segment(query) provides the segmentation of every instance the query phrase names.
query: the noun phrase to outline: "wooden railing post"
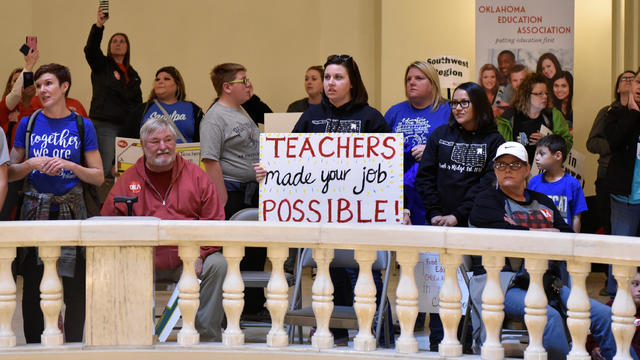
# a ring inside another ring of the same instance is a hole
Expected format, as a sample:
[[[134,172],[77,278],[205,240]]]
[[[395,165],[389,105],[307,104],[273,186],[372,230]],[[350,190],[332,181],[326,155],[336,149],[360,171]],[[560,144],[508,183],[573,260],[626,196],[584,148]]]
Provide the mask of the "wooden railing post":
[[[376,308],[376,288],[372,274],[372,265],[376,258],[377,252],[374,250],[355,250],[355,258],[359,265],[359,274],[354,290],[355,298],[354,309],[358,318],[359,330],[354,342],[354,349],[360,351],[371,351],[376,349],[376,341],[371,332],[371,327]]]
[[[618,288],[614,302],[612,306],[612,330],[616,344],[616,354],[613,359],[616,360],[623,360],[632,359],[630,355],[630,347],[635,331],[634,319],[635,320],[636,307],[630,291],[630,283],[636,274],[636,266],[620,265],[614,264],[612,272],[618,284]]]
[[[60,255],[61,250],[60,246],[41,246],[39,249],[39,256],[42,260],[44,264],[44,271],[40,286],[41,298],[41,307],[43,314],[45,327],[41,339],[41,343],[46,346],[55,346],[63,344],[63,335],[58,326],[58,319],[63,302],[62,297],[63,293],[62,284],[57,273],[57,261]]]
[[[545,326],[547,322],[547,300],[543,286],[542,277],[548,266],[548,260],[544,259],[539,259],[527,258],[525,264],[530,276],[530,284],[525,299],[525,323],[528,329],[530,342],[525,351],[524,358],[527,360],[547,360],[547,353],[543,346],[543,334]]]
[[[329,267],[334,255],[334,249],[317,248],[313,250],[313,257],[317,265],[317,272],[315,280],[312,287],[312,308],[315,315],[317,327],[315,333],[312,338],[312,343],[313,347],[321,349],[328,348],[332,348],[334,340],[329,328],[330,318],[334,308],[333,299],[333,294],[334,288],[330,276]]]
[[[267,336],[267,345],[271,347],[283,347],[288,345],[288,336],[283,325],[288,305],[288,286],[284,272],[284,263],[288,255],[288,248],[284,246],[270,246],[267,250],[272,266],[271,275],[267,287],[267,297],[266,306],[270,313],[271,317],[272,326]]]
[[[444,330],[444,336],[442,341],[439,346],[439,353],[441,357],[462,356],[462,346],[457,337],[458,326],[462,315],[461,308],[461,298],[462,296],[458,281],[457,272],[462,260],[462,256],[458,254],[453,254],[445,253],[440,255],[440,260],[445,270],[445,278],[440,291],[440,308],[439,312],[442,322]]]
[[[244,285],[241,274],[239,265],[244,255],[244,246],[230,245],[232,246],[225,246],[223,252],[228,264],[226,276],[223,285],[223,306],[227,319],[227,326],[222,336],[223,344],[227,346],[238,346],[244,344],[244,334],[240,328],[239,324],[240,318],[244,305]]]
[[[415,266],[418,260],[418,252],[411,250],[401,250],[397,252],[397,260],[401,267],[401,273],[396,292],[396,310],[401,329],[401,333],[399,337],[396,341],[396,351],[399,353],[416,353],[418,350],[418,344],[413,332],[416,319],[418,312],[418,290],[415,282],[414,271]]]
[[[16,306],[16,285],[12,275],[12,271],[11,266],[12,262],[16,256],[16,247],[2,247],[0,250],[0,348],[14,347],[16,344],[16,337],[12,329],[12,320]]]
[[[183,324],[177,338],[178,343],[183,346],[187,346],[194,345],[199,343],[199,335],[195,327],[195,318],[200,303],[199,296],[200,287],[198,281],[195,271],[195,261],[200,255],[200,246],[188,245],[181,246],[179,248],[179,255],[183,263],[182,273],[178,283],[179,295],[178,305],[182,316]]]
[[[587,292],[586,283],[586,279],[591,269],[590,263],[576,260],[570,260],[567,267],[572,279],[572,286],[570,295],[567,303],[568,313],[567,325],[572,339],[572,348],[566,359],[573,360],[589,360],[591,357],[587,351],[585,345],[590,326],[590,300]]]
[[[500,272],[506,262],[503,256],[483,256],[483,265],[487,272],[487,279],[485,287],[482,294],[482,318],[486,331],[486,339],[481,349],[481,359],[504,359],[504,348],[501,343],[500,334],[505,315],[504,314],[504,293],[500,281]],[[467,306],[472,306],[470,302]]]

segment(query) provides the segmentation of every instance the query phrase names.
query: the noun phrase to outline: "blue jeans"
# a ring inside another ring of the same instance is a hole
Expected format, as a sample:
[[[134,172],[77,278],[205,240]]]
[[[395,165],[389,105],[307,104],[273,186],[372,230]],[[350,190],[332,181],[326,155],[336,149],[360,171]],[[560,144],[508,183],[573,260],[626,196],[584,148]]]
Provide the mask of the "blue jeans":
[[[114,164],[115,156],[115,138],[117,137],[120,130],[120,126],[108,122],[96,120],[92,120],[98,139],[98,148],[102,159],[104,172],[104,176],[111,178],[111,173],[110,171]]]
[[[602,356],[606,359],[612,359],[616,352],[615,342],[611,328],[611,308],[601,303],[591,299],[590,330],[596,340],[600,346]],[[564,328],[563,319],[559,312],[550,306],[547,306],[547,323],[544,330],[543,339],[543,345],[548,353],[548,359],[565,359],[570,350],[569,343]],[[505,315],[512,319],[519,321],[524,321],[525,308],[524,301],[527,291],[519,288],[512,288],[507,291],[505,298]],[[563,302],[566,306],[570,293],[570,289],[565,286],[560,290],[560,296]],[[633,349],[630,349],[631,354],[634,359],[638,359]]]
[[[634,236],[637,235],[638,228],[640,224],[640,204],[631,204],[617,200],[612,197],[611,200],[611,231],[612,235]],[[610,264],[607,285],[607,292],[613,299],[617,291],[617,282],[612,274],[612,269]]]

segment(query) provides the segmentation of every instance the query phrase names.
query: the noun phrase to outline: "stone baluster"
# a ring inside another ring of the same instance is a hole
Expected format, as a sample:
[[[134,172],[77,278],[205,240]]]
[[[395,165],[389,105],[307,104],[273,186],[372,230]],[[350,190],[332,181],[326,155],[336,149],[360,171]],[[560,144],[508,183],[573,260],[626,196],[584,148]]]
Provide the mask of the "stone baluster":
[[[630,289],[630,283],[636,274],[636,266],[620,265],[614,264],[612,272],[618,284],[617,293],[612,308],[612,330],[616,344],[616,354],[613,359],[616,360],[622,360],[633,359],[630,355],[630,345],[636,329],[634,324],[636,308]]]
[[[223,344],[227,346],[238,346],[244,344],[244,334],[239,326],[240,318],[244,305],[244,284],[241,274],[239,265],[244,255],[244,247],[232,245],[230,246],[225,246],[223,253],[227,262],[227,273],[223,285],[223,306],[227,319],[227,326],[222,336]]]
[[[377,254],[376,250],[355,250],[355,258],[359,265],[359,274],[354,290],[355,298],[354,309],[358,319],[359,331],[354,341],[354,349],[360,351],[371,351],[376,349],[376,341],[371,332],[372,321],[376,310],[376,289],[371,270],[373,262],[376,260]]]
[[[414,273],[414,269],[418,259],[418,253],[414,250],[399,250],[397,253],[397,261],[401,267],[401,273],[396,292],[396,310],[401,329],[401,333],[396,342],[396,351],[399,353],[416,353],[418,350],[418,344],[413,332],[416,319],[418,312],[418,290],[415,282]]]
[[[567,326],[571,335],[572,341],[572,347],[570,352],[567,357],[568,360],[588,360],[592,358],[587,351],[585,345],[590,326],[590,300],[587,292],[586,283],[586,279],[591,269],[590,263],[582,261],[570,260],[567,267],[572,279],[572,286],[570,295],[567,303],[568,313]]]
[[[486,331],[486,339],[481,349],[481,359],[504,359],[504,349],[501,343],[500,335],[504,319],[504,295],[500,280],[500,272],[506,262],[503,256],[483,256],[483,265],[487,272],[487,279],[485,287],[482,294],[482,318]]]
[[[525,299],[525,323],[528,329],[530,342],[525,351],[524,358],[527,360],[547,360],[547,353],[543,346],[542,342],[544,329],[547,322],[547,300],[543,286],[542,277],[548,266],[548,260],[542,259],[526,259],[526,268],[530,276],[530,284]]]
[[[330,318],[334,308],[333,299],[333,293],[334,289],[329,272],[329,265],[333,258],[334,254],[334,249],[313,249],[313,257],[317,265],[317,272],[315,280],[312,287],[312,308],[315,315],[317,327],[315,333],[312,338],[312,346],[319,349],[328,348],[332,348],[334,340],[329,328]]]
[[[6,248],[0,248],[0,348],[14,347],[16,344],[16,337],[12,329],[12,320],[16,305],[16,285],[13,278],[11,266],[12,262],[16,256],[16,247],[8,247]]]
[[[178,344],[185,346],[195,345],[199,343],[199,334],[195,328],[195,318],[200,303],[199,296],[200,286],[195,271],[195,261],[200,255],[200,250],[199,246],[189,245],[179,246],[179,255],[183,263],[183,270],[178,284],[179,294],[179,298],[178,305],[182,316],[183,324],[181,329],[177,337]]]
[[[450,254],[446,253],[440,255],[440,261],[445,270],[445,277],[440,292],[440,308],[439,313],[442,321],[444,332],[444,336],[442,341],[439,346],[439,355],[442,357],[462,356],[462,346],[458,340],[457,335],[458,326],[462,315],[461,308],[461,299],[462,295],[459,286],[457,272],[462,260],[462,256],[458,254]]]
[[[288,305],[288,284],[284,272],[284,263],[288,256],[288,248],[283,246],[270,246],[268,249],[268,256],[272,265],[271,275],[267,287],[267,297],[266,306],[270,313],[271,317],[272,326],[267,336],[267,345],[271,347],[283,347],[288,345],[288,336],[283,325]]]
[[[62,284],[57,273],[57,261],[60,255],[61,250],[60,246],[41,246],[39,249],[39,256],[42,260],[44,264],[44,270],[42,279],[40,284],[41,300],[41,307],[43,314],[45,327],[41,339],[41,343],[45,346],[55,346],[63,344],[63,335],[58,326],[58,319],[63,302],[62,298],[63,294]]]

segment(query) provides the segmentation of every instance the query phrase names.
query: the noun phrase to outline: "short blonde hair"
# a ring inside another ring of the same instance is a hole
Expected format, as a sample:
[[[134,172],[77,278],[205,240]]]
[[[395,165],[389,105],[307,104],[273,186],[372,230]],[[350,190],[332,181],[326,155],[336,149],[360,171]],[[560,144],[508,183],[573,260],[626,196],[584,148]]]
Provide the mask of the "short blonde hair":
[[[407,77],[408,73],[411,68],[415,68],[419,70],[428,78],[431,83],[433,89],[431,102],[432,106],[432,112],[437,111],[440,105],[446,101],[441,97],[440,93],[440,89],[439,76],[437,71],[432,65],[425,61],[415,61],[407,66],[404,77],[405,93],[406,97],[406,87]]]

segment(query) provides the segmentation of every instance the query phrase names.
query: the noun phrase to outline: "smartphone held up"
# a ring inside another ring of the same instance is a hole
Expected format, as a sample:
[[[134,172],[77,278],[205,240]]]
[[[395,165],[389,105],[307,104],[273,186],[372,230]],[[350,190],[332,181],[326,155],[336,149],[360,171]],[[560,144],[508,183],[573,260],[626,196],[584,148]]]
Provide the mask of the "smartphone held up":
[[[103,13],[105,18],[108,18],[109,16],[109,0],[99,0],[99,7],[102,12]]]

